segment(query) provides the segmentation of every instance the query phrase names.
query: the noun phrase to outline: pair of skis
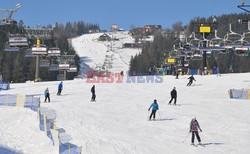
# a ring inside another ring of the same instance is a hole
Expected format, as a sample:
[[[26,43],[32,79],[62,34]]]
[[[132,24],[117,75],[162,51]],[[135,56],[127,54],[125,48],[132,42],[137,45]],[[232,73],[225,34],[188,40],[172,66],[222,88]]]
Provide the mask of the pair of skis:
[[[205,147],[205,145],[201,144],[191,144],[191,145],[196,147],[200,146]]]

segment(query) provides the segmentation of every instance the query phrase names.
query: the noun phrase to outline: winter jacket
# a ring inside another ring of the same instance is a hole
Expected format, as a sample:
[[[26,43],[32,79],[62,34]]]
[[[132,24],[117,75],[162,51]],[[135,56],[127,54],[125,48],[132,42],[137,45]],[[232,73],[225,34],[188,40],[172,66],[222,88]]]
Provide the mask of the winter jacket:
[[[92,87],[91,90],[92,93],[95,93],[95,87]]]
[[[44,93],[45,97],[47,95],[49,95],[49,90],[45,90]]]
[[[197,120],[192,120],[190,124],[190,133],[191,131],[194,132],[198,132],[198,128],[201,132],[201,129]]]
[[[58,85],[58,89],[62,89],[63,88],[63,84],[61,83]]]
[[[171,97],[176,98],[177,96],[177,92],[174,88],[171,92]]]
[[[159,108],[158,104],[156,103],[152,103],[149,109],[152,107],[152,110],[158,110]]]
[[[191,76],[188,78],[190,81],[194,81],[192,80],[196,81],[193,76]]]

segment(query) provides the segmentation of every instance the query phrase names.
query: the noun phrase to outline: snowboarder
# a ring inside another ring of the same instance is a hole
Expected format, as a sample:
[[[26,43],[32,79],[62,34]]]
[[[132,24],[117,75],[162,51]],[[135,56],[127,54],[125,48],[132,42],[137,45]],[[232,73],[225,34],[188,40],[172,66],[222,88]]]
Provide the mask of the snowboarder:
[[[198,132],[198,128],[199,129],[201,133],[202,131],[200,127],[198,122],[195,117],[191,120],[190,127],[190,134],[192,131],[192,136],[191,141],[193,146],[194,144],[194,143],[195,134],[198,141],[200,145],[201,144],[201,140]]]
[[[152,111],[150,116],[149,119],[150,121],[152,116],[153,116],[153,120],[155,120],[155,116],[156,112],[159,108],[158,103],[157,105],[157,100],[155,99],[153,103],[151,105],[148,110],[148,112],[151,108],[152,106]]]
[[[48,101],[47,100],[47,98],[49,103],[50,101],[50,94],[48,88],[46,88],[46,90],[44,92],[45,98],[44,102]]]
[[[188,82],[187,86],[191,86],[193,82],[193,80],[196,81],[193,76],[192,74],[188,79],[189,79],[189,84]]]
[[[95,101],[96,96],[95,93],[95,85],[93,85],[93,87],[91,89],[92,96],[91,101]]]
[[[60,82],[59,86],[58,84],[58,91],[57,95],[61,95],[61,92],[63,88],[63,82]]]
[[[170,94],[171,94],[171,100],[169,102],[169,106],[174,98],[174,105],[176,105],[177,95],[176,87],[174,87]]]

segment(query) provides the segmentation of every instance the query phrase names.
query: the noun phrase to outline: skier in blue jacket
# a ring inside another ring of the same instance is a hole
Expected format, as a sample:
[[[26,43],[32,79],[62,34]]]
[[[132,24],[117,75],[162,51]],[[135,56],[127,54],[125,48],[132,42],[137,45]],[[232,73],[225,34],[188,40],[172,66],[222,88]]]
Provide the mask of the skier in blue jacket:
[[[152,115],[153,116],[153,120],[155,120],[155,116],[156,112],[159,108],[158,103],[157,105],[157,101],[155,98],[154,102],[153,102],[148,110],[149,111],[152,107],[152,112],[149,118],[150,121],[151,119]]]
[[[58,91],[57,95],[61,95],[61,92],[63,88],[63,82],[61,82],[58,86]]]

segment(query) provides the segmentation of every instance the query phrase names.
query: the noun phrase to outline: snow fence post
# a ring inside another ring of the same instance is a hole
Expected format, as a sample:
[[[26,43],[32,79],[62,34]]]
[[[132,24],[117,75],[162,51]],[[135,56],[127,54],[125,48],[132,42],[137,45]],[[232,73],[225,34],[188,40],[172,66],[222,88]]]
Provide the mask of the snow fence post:
[[[47,115],[44,114],[44,129],[46,136],[48,136],[47,133]]]
[[[56,146],[58,150],[58,154],[60,154],[60,146],[59,135],[59,131],[58,131],[54,129],[50,129],[50,130],[52,137],[54,146]]]
[[[6,104],[4,105],[8,106],[9,102],[9,94],[7,94],[6,97]]]
[[[248,98],[250,101],[250,90],[248,90]]]
[[[68,142],[68,154],[70,154],[70,144]]]
[[[37,112],[38,116],[39,126],[40,129],[40,109],[39,107]]]
[[[24,107],[26,99],[26,95],[22,95],[18,94],[16,96],[16,107]]]

